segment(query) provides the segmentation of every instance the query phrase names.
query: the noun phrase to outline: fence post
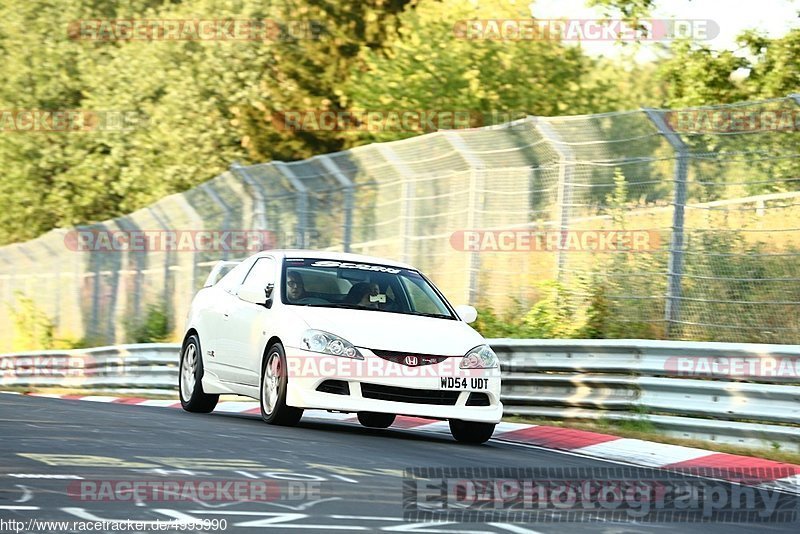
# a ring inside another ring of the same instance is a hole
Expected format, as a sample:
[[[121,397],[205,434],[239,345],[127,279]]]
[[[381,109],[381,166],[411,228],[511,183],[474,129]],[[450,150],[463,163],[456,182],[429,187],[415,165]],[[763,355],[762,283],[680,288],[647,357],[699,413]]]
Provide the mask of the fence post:
[[[566,260],[565,251],[562,245],[569,229],[570,211],[572,204],[574,171],[573,164],[575,160],[573,150],[563,142],[560,136],[551,125],[540,117],[533,117],[533,123],[542,135],[544,139],[548,141],[559,156],[559,167],[558,188],[556,204],[558,211],[557,219],[560,232],[559,247],[556,265],[556,281],[562,282],[562,274]]]
[[[234,161],[229,168],[230,172],[236,175],[241,176],[249,188],[253,197],[254,205],[252,220],[251,224],[255,230],[267,230],[267,221],[265,211],[265,195],[262,185],[251,177],[247,168],[241,165],[238,161]]]
[[[211,182],[205,182],[198,187],[207,194],[212,201],[224,210],[223,225],[224,230],[230,230],[230,217],[231,209],[227,204],[210,185]],[[230,251],[226,250],[223,253],[223,259],[228,259]]]
[[[275,167],[282,175],[286,177],[297,192],[297,196],[295,208],[296,209],[297,223],[296,234],[297,232],[296,247],[302,249],[307,247],[307,236],[308,226],[307,222],[308,210],[308,189],[285,162],[275,161],[273,163]]]
[[[674,171],[674,208],[668,268],[668,283],[665,307],[665,318],[667,338],[671,338],[680,319],[682,291],[683,263],[684,230],[685,208],[687,196],[688,148],[678,134],[667,124],[659,110],[646,108],[644,112],[670,144],[677,154],[677,158]]]
[[[449,142],[456,152],[460,154],[470,167],[470,176],[468,209],[466,229],[477,230],[482,223],[479,216],[478,208],[483,205],[483,193],[479,194],[478,189],[483,189],[486,171],[483,161],[471,152],[462,138],[454,131],[443,131],[444,137]],[[470,252],[467,287],[467,303],[474,306],[477,302],[477,297],[479,293],[480,250]]]
[[[354,202],[354,184],[340,169],[331,159],[328,155],[323,155],[318,157],[323,166],[327,170],[333,175],[343,188],[344,194],[344,210],[343,233],[343,252],[350,252],[350,248],[352,236],[352,214]]]
[[[383,157],[393,165],[399,172],[404,179],[403,185],[401,215],[402,223],[402,261],[405,263],[412,263],[411,252],[411,236],[413,236],[415,204],[415,183],[411,177],[415,175],[402,161],[388,144],[377,144],[376,147]]]

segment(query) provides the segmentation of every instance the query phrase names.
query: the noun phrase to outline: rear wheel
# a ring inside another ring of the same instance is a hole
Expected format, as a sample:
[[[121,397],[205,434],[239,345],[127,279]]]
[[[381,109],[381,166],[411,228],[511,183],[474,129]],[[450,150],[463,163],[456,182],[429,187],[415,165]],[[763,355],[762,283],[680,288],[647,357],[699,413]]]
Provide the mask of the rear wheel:
[[[288,383],[287,368],[284,350],[281,344],[277,343],[269,347],[262,370],[260,401],[262,419],[269,424],[292,426],[298,423],[302,416],[304,410],[286,405],[286,398]]]
[[[179,378],[179,389],[181,404],[184,410],[197,413],[207,413],[212,412],[219,400],[219,394],[206,394],[202,389],[203,365],[198,335],[192,335],[186,339],[181,352]]]
[[[358,412],[357,415],[359,423],[365,427],[374,428],[387,428],[392,425],[395,419],[396,415],[394,414],[379,413],[373,412]]]
[[[492,423],[471,422],[458,420],[449,420],[449,425],[452,434],[455,440],[462,443],[477,444],[482,444],[490,439],[494,431],[496,425]]]

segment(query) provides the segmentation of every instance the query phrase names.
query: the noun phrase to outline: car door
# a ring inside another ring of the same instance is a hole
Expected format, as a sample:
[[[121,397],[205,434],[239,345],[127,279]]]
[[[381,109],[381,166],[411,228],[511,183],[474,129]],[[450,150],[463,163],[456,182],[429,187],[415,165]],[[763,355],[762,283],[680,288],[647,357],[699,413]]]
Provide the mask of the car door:
[[[224,368],[225,380],[245,385],[258,386],[260,379],[260,365],[269,327],[272,311],[264,306],[245,301],[236,296],[229,309],[226,331],[222,335],[225,341],[225,350],[221,357]],[[240,288],[248,287],[263,293],[270,284],[274,286],[277,276],[277,262],[272,256],[258,258],[246,276]]]
[[[204,369],[222,380],[229,380],[223,362],[225,352],[231,352],[231,347],[226,345],[228,341],[224,336],[228,329],[228,324],[231,306],[237,303],[236,291],[254,263],[254,259],[248,259],[240,263],[224,276],[212,289],[213,296],[202,311],[202,320],[198,326],[201,340],[201,346],[204,353]]]

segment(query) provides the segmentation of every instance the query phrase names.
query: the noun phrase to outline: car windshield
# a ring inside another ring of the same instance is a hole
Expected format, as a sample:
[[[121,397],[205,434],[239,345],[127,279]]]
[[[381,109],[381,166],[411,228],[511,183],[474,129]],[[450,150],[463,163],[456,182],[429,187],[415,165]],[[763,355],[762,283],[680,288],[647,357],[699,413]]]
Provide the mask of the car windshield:
[[[377,264],[312,258],[286,258],[283,267],[281,302],[290,305],[358,309],[442,318],[455,319],[451,309],[435,287],[417,271],[398,267]]]

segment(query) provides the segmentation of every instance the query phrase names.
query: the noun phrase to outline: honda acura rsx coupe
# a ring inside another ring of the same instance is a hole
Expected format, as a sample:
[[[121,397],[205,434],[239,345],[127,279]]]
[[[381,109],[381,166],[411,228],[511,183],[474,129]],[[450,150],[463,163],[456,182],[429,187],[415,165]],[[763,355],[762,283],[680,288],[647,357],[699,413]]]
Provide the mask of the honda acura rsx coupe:
[[[412,266],[388,260],[352,254],[302,250],[262,251],[241,262],[219,262],[193,300],[180,356],[179,388],[182,407],[189,412],[211,412],[222,394],[237,394],[259,399],[262,418],[272,424],[292,425],[298,422],[306,408],[355,413],[362,425],[374,428],[389,428],[398,414],[448,421],[453,437],[460,442],[483,443],[489,439],[502,415],[500,372],[497,356],[482,337],[467,324],[476,320],[476,310],[470,306],[452,307],[432,282]]]

